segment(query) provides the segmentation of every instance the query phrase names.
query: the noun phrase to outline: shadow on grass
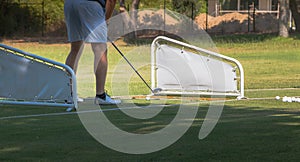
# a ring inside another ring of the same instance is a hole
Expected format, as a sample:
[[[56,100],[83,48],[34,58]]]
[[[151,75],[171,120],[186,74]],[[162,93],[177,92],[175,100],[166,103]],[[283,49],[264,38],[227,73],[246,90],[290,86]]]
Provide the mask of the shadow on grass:
[[[250,161],[296,161],[299,159],[300,143],[300,112],[295,108],[297,103],[276,106],[275,102],[258,102],[254,103],[245,101],[226,104],[220,119],[214,129],[207,138],[200,140],[198,138],[199,131],[208,109],[208,105],[200,105],[197,116],[193,123],[192,127],[175,143],[166,149],[153,153],[142,155],[132,155],[120,153],[107,148],[93,139],[81,124],[76,114],[72,115],[64,115],[52,117],[36,117],[20,119],[6,120],[0,121],[0,160],[54,160],[63,159],[67,161],[146,161]],[[172,106],[164,109],[157,117],[147,120],[141,122],[136,119],[131,119],[119,111],[109,111],[105,113],[112,122],[125,130],[138,133],[147,133],[156,131],[162,128],[172,121],[178,110],[178,106]],[[13,110],[15,114],[22,114],[22,112],[31,111],[32,113],[49,110],[26,107],[24,108],[20,107]],[[12,107],[1,107],[0,112],[7,111]],[[139,103],[140,107],[148,105]]]
[[[200,144],[193,149],[202,149],[198,160],[214,160],[221,161],[219,160],[232,161],[260,160],[267,161],[278,161],[287,160],[291,161],[299,159],[296,154],[300,149],[300,141],[298,140],[300,136],[300,121],[299,119],[300,115],[298,111],[293,109],[283,107],[279,109],[267,108],[265,106],[243,105],[238,106],[225,106],[221,118],[212,133],[205,139],[201,141],[192,136],[193,133],[187,134],[188,137],[183,137],[184,142],[191,138],[194,138],[194,142]],[[194,127],[190,130],[197,134],[200,127]]]
[[[289,38],[282,38],[278,36],[279,35],[275,33],[267,34],[260,34],[253,33],[249,34],[244,34],[226,35],[220,35],[212,36],[213,41],[217,43],[234,43],[238,44],[247,43],[255,43],[262,42],[270,40],[278,41],[278,39],[282,39],[282,40],[287,39]],[[295,40],[299,40],[300,38],[300,33],[291,33],[289,37]]]
[[[293,32],[295,33],[291,33],[290,36],[292,38],[298,40],[300,40],[300,33],[298,32]]]
[[[276,38],[277,37],[279,37],[275,34],[238,34],[234,35],[226,35],[216,36],[212,36],[213,41],[219,43],[251,43],[260,42]]]

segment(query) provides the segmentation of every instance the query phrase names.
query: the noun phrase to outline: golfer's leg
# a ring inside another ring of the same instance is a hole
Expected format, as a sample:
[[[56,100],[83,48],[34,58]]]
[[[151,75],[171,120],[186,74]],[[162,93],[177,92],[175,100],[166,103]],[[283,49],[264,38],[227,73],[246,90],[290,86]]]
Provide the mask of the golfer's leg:
[[[101,94],[105,92],[105,86],[107,71],[108,64],[107,59],[107,47],[106,43],[92,43],[92,47],[94,54],[94,70],[96,78],[96,94]]]
[[[82,53],[84,46],[84,45],[83,41],[75,41],[77,42],[72,42],[71,45],[71,50],[66,60],[66,65],[70,66],[73,69],[75,73],[77,72],[78,62]]]

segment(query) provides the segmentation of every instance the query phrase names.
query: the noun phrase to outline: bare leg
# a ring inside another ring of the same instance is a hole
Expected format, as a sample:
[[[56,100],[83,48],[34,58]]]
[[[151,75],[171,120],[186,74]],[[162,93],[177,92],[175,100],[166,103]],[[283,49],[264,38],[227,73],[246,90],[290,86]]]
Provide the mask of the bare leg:
[[[76,42],[72,42],[71,45],[71,50],[66,60],[66,65],[70,66],[74,71],[75,73],[77,72],[78,62],[82,53],[84,46],[84,45],[83,41],[78,41]]]
[[[106,43],[92,43],[92,47],[94,54],[94,70],[96,78],[96,94],[101,94],[105,92],[105,85],[107,73],[108,64],[107,59],[107,47]]]

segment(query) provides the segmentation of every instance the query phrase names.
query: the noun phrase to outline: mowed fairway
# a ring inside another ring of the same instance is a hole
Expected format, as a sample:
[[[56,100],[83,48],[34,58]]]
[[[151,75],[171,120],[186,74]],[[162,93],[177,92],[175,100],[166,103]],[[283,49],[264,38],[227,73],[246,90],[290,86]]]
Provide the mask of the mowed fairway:
[[[275,100],[275,96],[300,96],[300,40],[298,35],[287,38],[278,38],[272,35],[249,35],[247,36],[221,37],[213,37],[220,53],[238,59],[244,67],[246,80],[245,84],[247,100],[236,101],[228,100],[225,104],[221,117],[212,132],[205,139],[199,140],[198,135],[210,103],[200,102],[197,115],[191,127],[178,141],[167,148],[157,152],[141,155],[134,155],[117,152],[104,146],[92,137],[82,124],[76,113],[66,113],[64,108],[0,105],[0,161],[299,161],[300,141],[300,103],[287,103]],[[179,111],[178,101],[166,101],[168,106],[158,115],[150,119],[144,120],[132,119],[121,112],[114,106],[105,106],[107,117],[117,126],[123,130],[134,133],[150,133],[158,130],[169,124]],[[64,63],[69,47],[69,44],[15,43],[6,40],[5,44]],[[109,46],[109,55],[108,92],[111,92],[111,79],[116,66],[121,58],[111,46]],[[85,78],[91,76],[84,76],[79,86],[79,91],[83,97],[93,97],[93,81]],[[148,90],[139,79],[132,75],[130,91],[134,94],[147,94]],[[122,41],[117,41],[118,46],[125,54],[133,50],[138,45],[125,45]],[[138,69],[148,82],[150,71],[146,68]],[[142,100],[132,100],[140,106],[147,106],[150,101]],[[80,104],[81,108],[92,104],[92,99],[88,98],[85,102]],[[83,64],[91,64],[89,59],[83,59]],[[125,105],[131,100],[124,100]],[[157,103],[164,102],[158,100]]]

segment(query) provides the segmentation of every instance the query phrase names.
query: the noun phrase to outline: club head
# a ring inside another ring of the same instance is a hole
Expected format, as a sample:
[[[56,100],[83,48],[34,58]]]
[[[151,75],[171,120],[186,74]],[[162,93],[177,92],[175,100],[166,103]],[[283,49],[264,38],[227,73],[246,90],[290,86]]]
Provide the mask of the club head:
[[[163,90],[160,88],[156,88],[151,91],[155,94],[161,92]]]

